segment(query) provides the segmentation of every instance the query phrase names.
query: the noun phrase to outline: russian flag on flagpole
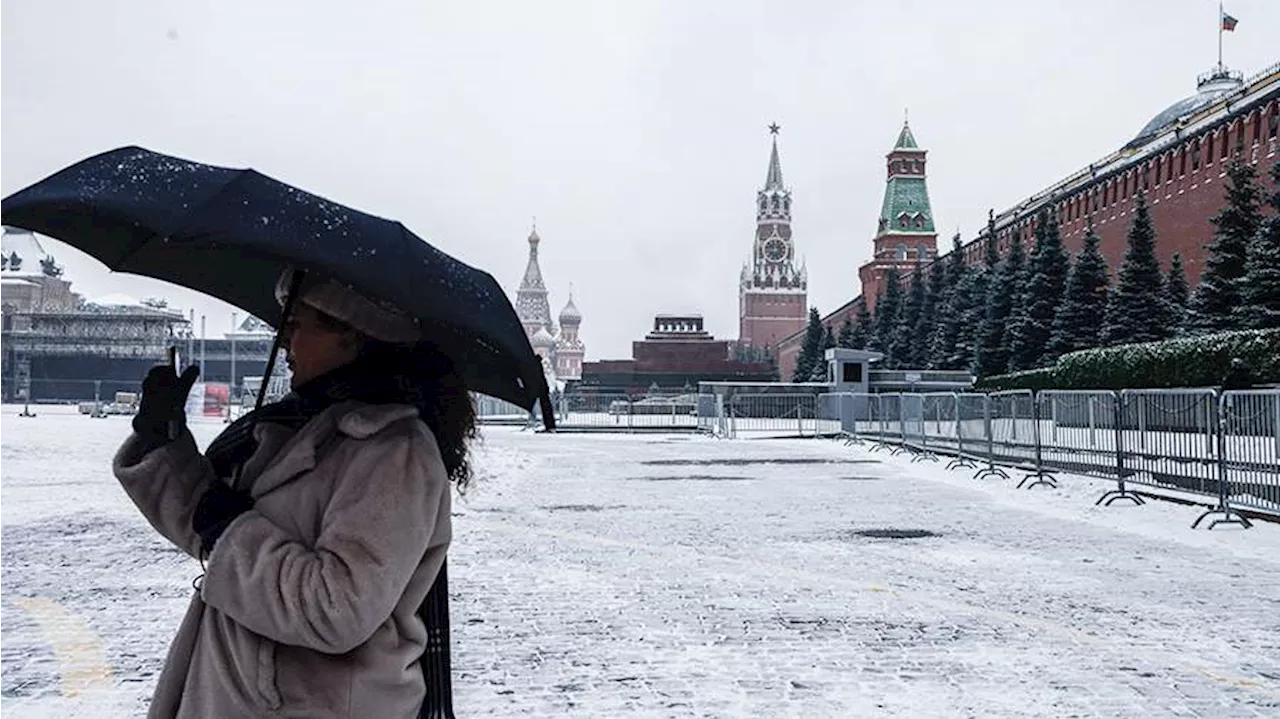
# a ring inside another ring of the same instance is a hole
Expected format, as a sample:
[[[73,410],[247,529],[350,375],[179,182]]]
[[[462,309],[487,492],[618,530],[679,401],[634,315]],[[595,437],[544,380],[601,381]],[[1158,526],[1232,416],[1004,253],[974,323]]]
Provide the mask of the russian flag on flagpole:
[[[1222,30],[1227,31],[1234,31],[1238,21],[1237,19],[1224,12],[1223,11],[1221,20],[1222,26]]]

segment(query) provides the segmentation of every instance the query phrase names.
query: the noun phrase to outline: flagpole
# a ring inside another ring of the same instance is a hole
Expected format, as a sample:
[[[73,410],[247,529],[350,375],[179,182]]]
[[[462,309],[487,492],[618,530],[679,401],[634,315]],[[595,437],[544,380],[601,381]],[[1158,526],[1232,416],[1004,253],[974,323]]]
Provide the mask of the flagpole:
[[[1223,2],[1220,2],[1217,22],[1218,32],[1218,70],[1220,74],[1223,70],[1222,53],[1222,45],[1224,18]]]

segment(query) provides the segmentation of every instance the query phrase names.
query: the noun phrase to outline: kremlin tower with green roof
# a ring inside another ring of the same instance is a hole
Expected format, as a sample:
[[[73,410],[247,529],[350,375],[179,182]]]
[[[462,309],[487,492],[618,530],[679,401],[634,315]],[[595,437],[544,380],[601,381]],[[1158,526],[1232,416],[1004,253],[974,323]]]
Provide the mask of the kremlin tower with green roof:
[[[937,255],[937,235],[926,183],[926,151],[920,148],[905,120],[892,150],[887,155],[887,181],[873,243],[873,259],[859,269],[863,297],[872,311],[890,269],[896,267],[903,278],[910,273],[915,265],[931,262]]]

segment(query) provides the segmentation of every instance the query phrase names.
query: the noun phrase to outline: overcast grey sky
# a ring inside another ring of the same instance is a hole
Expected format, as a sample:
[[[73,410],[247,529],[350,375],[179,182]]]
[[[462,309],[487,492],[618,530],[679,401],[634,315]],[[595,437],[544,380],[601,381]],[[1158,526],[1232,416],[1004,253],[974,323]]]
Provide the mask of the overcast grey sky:
[[[1195,76],[1216,62],[1216,0],[915,1],[869,2],[630,1],[532,2],[321,1],[7,0],[3,3],[1,177],[5,195],[90,154],[130,143],[215,164],[252,167],[340,202],[402,221],[439,247],[494,274],[512,296],[525,266],[530,216],[537,216],[543,271],[558,313],[573,282],[589,359],[626,358],[657,312],[700,311],[718,337],[737,336],[737,273],[751,251],[754,194],[765,179],[769,122],[778,121],[784,175],[793,192],[797,250],[808,262],[811,303],[827,312],[858,292],[856,268],[868,258],[884,183],[883,162],[908,106],[914,135],[929,152],[929,185],[942,246],[958,226],[968,238],[984,223],[988,207],[1003,209],[1122,145],[1157,111],[1194,91]],[[58,243],[49,244],[78,291],[89,297],[115,292],[161,296],[208,315],[211,336],[229,327],[230,306],[161,283],[108,272],[97,262]],[[1280,2],[1233,0],[1225,7],[1240,23],[1225,39],[1225,62],[1249,75],[1280,59]]]

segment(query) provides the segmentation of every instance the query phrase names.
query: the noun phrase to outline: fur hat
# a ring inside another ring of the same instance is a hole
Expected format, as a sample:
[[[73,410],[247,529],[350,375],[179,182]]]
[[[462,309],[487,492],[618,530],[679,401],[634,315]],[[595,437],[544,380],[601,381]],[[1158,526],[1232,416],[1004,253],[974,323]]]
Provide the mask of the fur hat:
[[[307,272],[300,287],[297,300],[344,323],[374,339],[390,343],[409,344],[421,340],[422,334],[418,323],[414,318],[389,304],[369,298],[349,287],[334,280],[318,276],[312,272]],[[278,303],[283,307],[295,275],[295,268],[289,268],[282,273],[276,284],[275,295]]]

